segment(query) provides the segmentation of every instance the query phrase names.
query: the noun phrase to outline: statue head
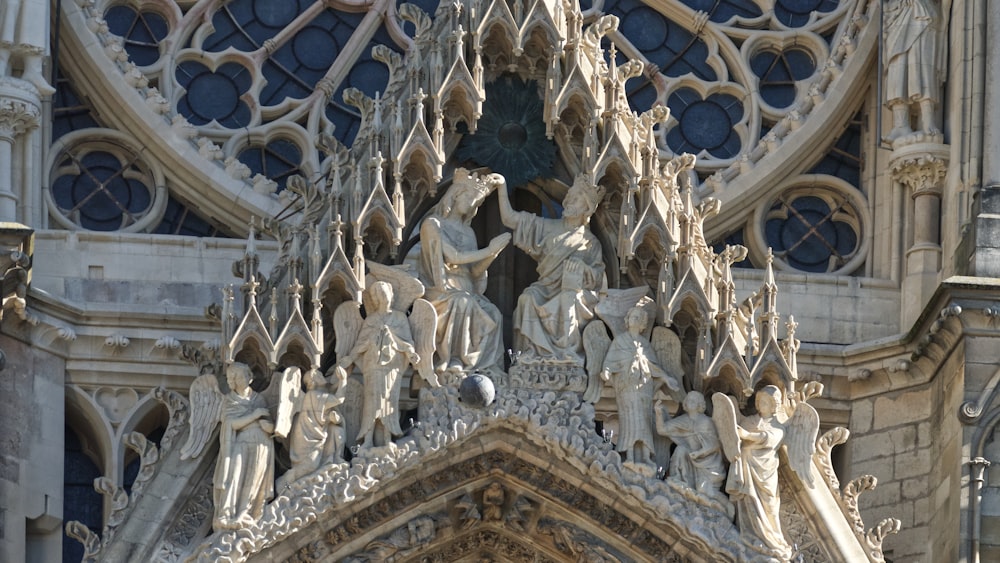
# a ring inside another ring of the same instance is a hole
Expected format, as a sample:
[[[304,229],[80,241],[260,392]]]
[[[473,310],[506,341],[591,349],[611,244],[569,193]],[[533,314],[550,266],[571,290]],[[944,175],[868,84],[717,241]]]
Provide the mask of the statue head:
[[[631,333],[636,334],[643,332],[647,326],[649,318],[645,310],[637,306],[635,306],[628,311],[625,318],[625,323],[626,327]]]
[[[683,405],[685,412],[689,415],[700,414],[705,412],[706,408],[706,401],[704,395],[698,391],[692,390],[687,393],[683,401]]]
[[[226,369],[226,376],[228,385],[233,392],[239,395],[245,395],[250,388],[250,384],[252,377],[252,373],[248,365],[240,362],[234,362]]]
[[[369,290],[368,289],[371,302],[371,312],[388,312],[391,308],[394,296],[392,287],[389,283],[382,281],[378,281],[373,284]]]
[[[578,174],[563,201],[563,215],[570,218],[581,217],[589,220],[603,199],[605,194],[604,187],[594,184],[588,174]]]
[[[312,390],[321,386],[326,382],[319,370],[315,369],[309,369],[303,377],[303,382],[308,390]]]
[[[431,213],[447,217],[456,212],[464,222],[469,223],[478,208],[489,194],[499,185],[503,184],[503,177],[498,174],[481,175],[477,173],[471,173],[466,169],[461,167],[455,170],[452,186],[444,195]]]
[[[767,385],[758,391],[755,399],[755,403],[758,412],[761,416],[768,417],[773,416],[781,404],[782,398],[781,391],[777,386],[771,385]]]

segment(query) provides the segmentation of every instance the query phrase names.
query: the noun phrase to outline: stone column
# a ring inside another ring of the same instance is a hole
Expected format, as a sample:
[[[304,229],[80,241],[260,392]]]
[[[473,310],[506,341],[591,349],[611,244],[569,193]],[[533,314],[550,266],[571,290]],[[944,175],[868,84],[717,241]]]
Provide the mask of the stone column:
[[[16,144],[31,142],[26,133],[34,129],[39,125],[40,103],[36,92],[32,86],[18,79],[0,79],[0,222],[18,222],[17,206],[20,187],[13,185],[13,172],[15,165],[14,159],[16,155],[25,151],[15,151]],[[24,170],[32,170],[32,163],[25,162],[20,164]]]
[[[912,227],[913,239],[905,254],[905,269],[902,280],[903,305],[902,310],[903,330],[907,329],[917,318],[939,283],[938,277],[941,270],[940,213],[941,196],[949,159],[949,146],[937,143],[917,143],[895,150],[889,164],[894,180],[902,184],[913,199],[912,216],[904,218]]]

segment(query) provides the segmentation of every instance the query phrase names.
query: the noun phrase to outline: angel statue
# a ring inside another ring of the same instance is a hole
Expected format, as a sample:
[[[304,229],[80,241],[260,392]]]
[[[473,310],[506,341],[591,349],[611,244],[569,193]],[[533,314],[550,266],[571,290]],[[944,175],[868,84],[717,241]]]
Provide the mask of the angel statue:
[[[604,188],[593,183],[588,175],[580,174],[564,196],[562,218],[545,218],[513,209],[505,186],[498,189],[500,214],[503,224],[513,230],[513,243],[537,262],[538,280],[528,286],[518,299],[513,319],[516,349],[522,353],[519,362],[528,363],[540,360],[582,366],[584,362],[581,331],[594,316],[594,308],[599,300],[599,293],[606,285],[601,243],[589,228],[589,220],[604,197]]]
[[[502,314],[483,294],[486,288],[488,268],[510,241],[511,234],[504,233],[494,238],[486,248],[478,249],[476,236],[470,225],[479,207],[492,190],[503,183],[503,176],[470,174],[465,168],[459,168],[455,171],[453,184],[421,224],[419,257],[420,277],[427,286],[426,298],[437,311],[436,351],[438,371],[456,373],[478,369],[486,370],[503,369]]]
[[[310,369],[302,379],[307,391],[300,396],[294,409],[295,415],[288,441],[288,449],[292,468],[278,479],[277,487],[279,491],[299,478],[314,472],[322,465],[342,460],[342,452],[344,445],[344,431],[341,417],[336,408],[344,402],[345,381],[341,381],[337,395],[327,390],[327,381],[317,369]]]
[[[369,285],[364,301],[367,317],[362,319],[355,302],[341,304],[335,312],[334,322],[339,334],[337,346],[338,360],[336,367],[340,380],[346,380],[348,368],[357,364],[363,375],[363,398],[360,430],[355,440],[364,448],[390,444],[393,438],[402,435],[398,414],[398,402],[403,373],[411,363],[420,375],[431,387],[439,385],[430,360],[433,352],[436,315],[432,305],[419,297],[423,294],[423,286],[416,278],[397,268],[370,263],[373,276],[384,278]],[[404,313],[412,304],[413,310],[409,317]],[[395,279],[391,285],[387,279]]]
[[[772,384],[757,391],[755,402],[758,414],[738,419],[736,405],[729,396],[719,393],[713,395],[713,421],[718,431],[724,454],[732,462],[725,490],[737,508],[738,524],[744,542],[750,549],[779,560],[787,560],[794,554],[782,532],[779,517],[780,502],[778,476],[780,460],[779,449],[783,444],[786,448],[789,464],[796,474],[811,487],[813,482],[811,465],[819,426],[819,417],[814,408],[804,402],[796,402],[792,416],[786,416],[781,390]]]
[[[289,368],[281,377],[273,378],[267,389],[259,394],[251,388],[252,371],[246,364],[234,362],[225,370],[229,392],[223,396],[214,373],[203,374],[193,382],[190,391],[191,413],[189,437],[181,451],[181,460],[201,455],[216,425],[220,423],[218,458],[213,478],[214,517],[213,526],[216,530],[241,528],[252,524],[262,516],[264,506],[274,495],[274,450],[273,437],[287,437],[296,399],[301,389],[299,368]],[[268,408],[269,403],[275,406],[274,412]]]
[[[705,414],[706,402],[704,395],[700,391],[692,390],[687,393],[682,404],[685,414],[670,419],[667,414],[665,405],[661,400],[655,404],[657,433],[670,439],[677,445],[670,459],[668,479],[679,482],[700,493],[709,497],[721,497],[721,487],[726,477],[726,470],[720,441],[712,419]]]
[[[644,334],[649,322],[649,316],[641,306],[633,306],[625,316],[626,331],[617,334],[607,350],[600,376],[603,381],[612,383],[618,408],[620,434],[617,443],[617,451],[625,453],[627,460],[637,464],[656,467],[654,461],[655,449],[653,431],[653,396],[662,385],[675,393],[681,393],[682,387],[674,375],[668,373],[657,364],[650,340]]]

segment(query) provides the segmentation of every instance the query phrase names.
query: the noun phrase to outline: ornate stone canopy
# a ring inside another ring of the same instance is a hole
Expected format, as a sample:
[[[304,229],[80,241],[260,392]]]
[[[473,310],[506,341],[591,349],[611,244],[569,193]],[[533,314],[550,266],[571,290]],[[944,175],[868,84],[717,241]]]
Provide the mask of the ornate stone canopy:
[[[852,482],[842,493],[828,455],[848,434],[835,429],[819,437],[819,416],[808,402],[823,386],[798,377],[796,321],[780,317],[770,256],[760,291],[737,303],[731,267],[748,255],[743,245],[714,250],[704,240],[704,221],[719,211],[719,201],[693,194],[695,157],[662,158],[656,135],[670,113],[660,104],[640,114],[630,108],[624,84],[644,71],[639,61],[619,61],[613,39],[617,17],[585,18],[577,4],[539,0],[526,12],[499,1],[482,10],[444,4],[434,22],[414,7],[401,6],[399,15],[416,27],[413,49],[405,56],[380,52],[391,73],[387,91],[373,99],[350,89],[343,94],[363,117],[353,148],[322,136],[324,174],[317,180],[287,179],[299,212],[289,220],[268,219],[261,228],[279,240],[281,252],[272,270],[261,272],[253,222],[244,256],[233,265],[241,286],[224,288],[218,349],[183,349],[200,372],[187,397],[160,392],[172,421],[159,447],[135,442],[144,466],[131,494],[105,486],[113,511],[101,538],[77,523],[67,529],[87,545],[87,560],[320,561],[615,561],[881,561],[881,539],[900,525],[889,518],[868,532],[857,513],[856,495],[875,481]],[[510,81],[544,121],[545,129],[491,106],[490,83]],[[502,168],[540,153],[546,165],[509,186]],[[518,154],[492,159],[490,145]],[[500,126],[477,129],[484,115]]]

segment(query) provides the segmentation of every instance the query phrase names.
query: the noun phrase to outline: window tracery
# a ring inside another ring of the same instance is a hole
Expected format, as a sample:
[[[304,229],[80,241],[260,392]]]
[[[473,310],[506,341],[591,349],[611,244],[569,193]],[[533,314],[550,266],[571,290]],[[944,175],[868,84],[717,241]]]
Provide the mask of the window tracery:
[[[298,143],[298,160],[283,145],[273,146],[273,127],[294,128],[307,145],[324,133],[351,147],[361,126],[361,112],[344,96],[354,87],[373,99],[388,87],[388,66],[371,52],[378,45],[400,54],[411,44],[415,25],[398,17],[400,2],[374,6],[336,6],[303,0],[265,7],[248,0],[238,0],[221,5],[206,1],[181,4],[150,1],[99,8],[150,84],[156,84],[171,108],[193,124],[198,133],[223,147],[218,160],[249,165],[252,176],[277,168],[279,175],[322,171],[323,152]],[[760,146],[777,147],[785,134],[810,110],[814,94],[808,88],[830,64],[842,21],[859,13],[855,2],[848,0],[778,0],[773,5],[756,0],[672,0],[649,4],[636,0],[599,0],[581,4],[588,22],[605,13],[620,17],[620,25],[603,40],[615,43],[619,63],[635,58],[643,64],[643,72],[625,85],[630,104],[638,111],[663,103],[672,109],[672,118],[655,129],[663,157],[687,151],[698,153],[696,177],[709,193],[748,168],[767,151]],[[434,19],[438,3],[430,0],[416,3]],[[486,73],[493,78],[505,71],[499,67]],[[272,177],[279,191],[283,190],[283,179]],[[832,160],[819,172],[834,172]],[[229,174],[238,180],[253,181],[248,176]],[[233,142],[238,136],[258,142]],[[386,120],[394,109],[386,105]],[[153,59],[152,50],[163,54]]]
[[[791,182],[757,211],[754,227],[755,235],[751,243],[758,255],[765,255],[770,248],[773,252],[775,265],[780,268],[819,273],[851,274],[864,262],[869,244],[867,240],[867,210],[864,206],[864,196],[845,181],[835,177],[819,175],[805,175]]]

